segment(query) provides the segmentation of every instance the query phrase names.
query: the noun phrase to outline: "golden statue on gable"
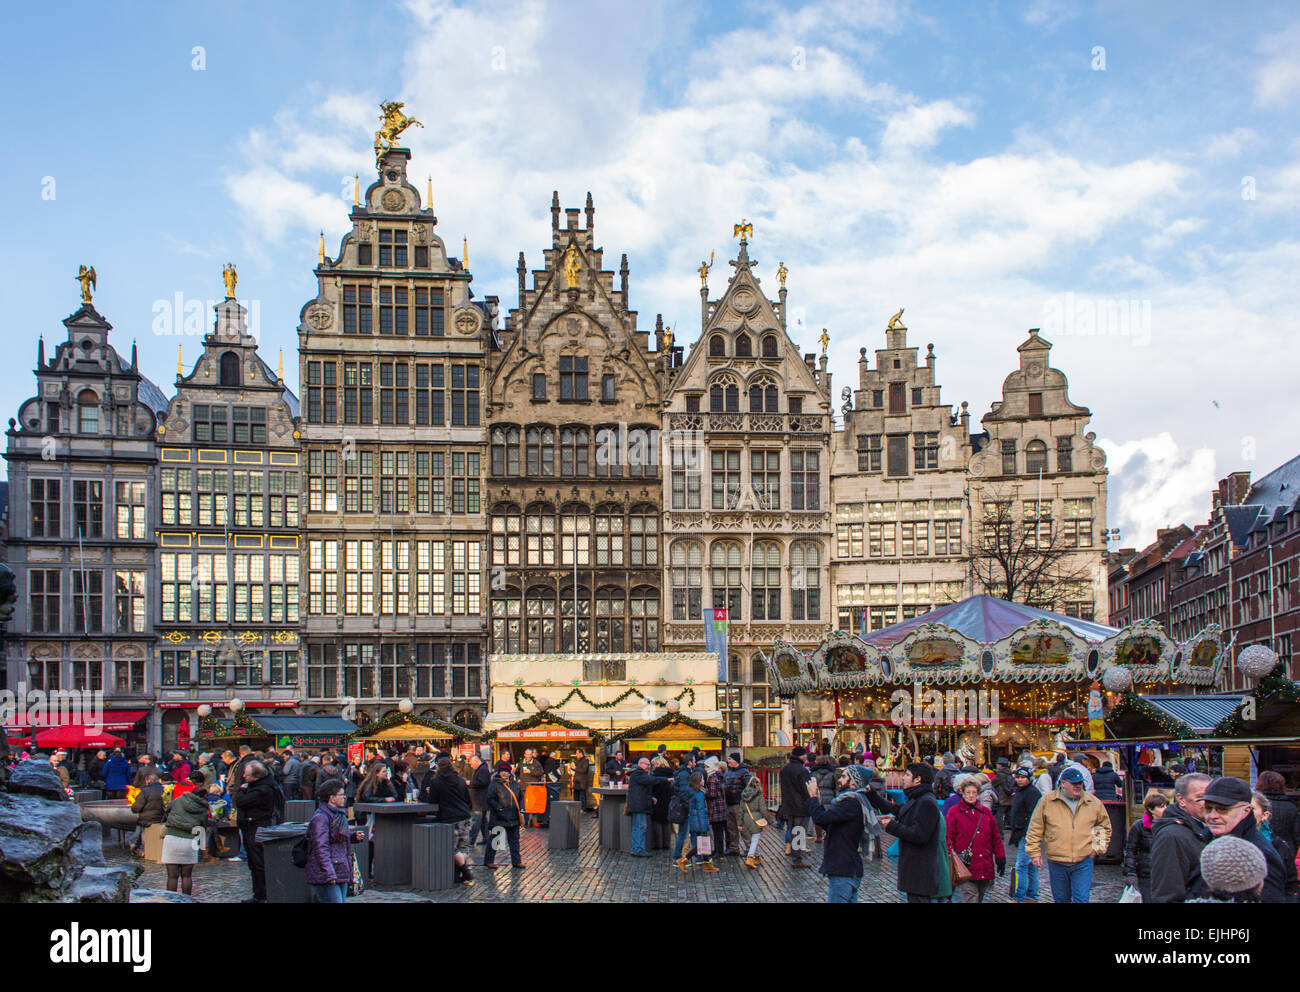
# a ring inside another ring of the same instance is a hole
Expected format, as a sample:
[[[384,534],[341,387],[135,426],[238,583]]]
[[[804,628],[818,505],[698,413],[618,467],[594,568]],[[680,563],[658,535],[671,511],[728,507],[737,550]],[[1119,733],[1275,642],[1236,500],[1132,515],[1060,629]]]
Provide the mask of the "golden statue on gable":
[[[88,268],[84,264],[79,267],[79,271],[76,277],[80,284],[81,299],[84,304],[90,304],[92,300],[91,289],[96,287],[96,274],[93,266]]]
[[[738,237],[745,238],[752,237],[753,233],[753,226],[743,217],[741,223],[733,225],[733,237]]]
[[[563,259],[565,279],[567,288],[577,288],[579,272],[579,256],[575,245],[570,242]]]
[[[901,319],[904,311],[902,307],[890,320],[887,326],[887,330],[894,330],[905,329]]]
[[[788,273],[788,269],[784,266],[784,262],[781,260],[776,274],[779,281],[780,287],[785,288],[786,284],[786,280]]]
[[[823,328],[819,341],[821,345],[821,353],[824,357],[827,355],[830,338],[827,328]]]
[[[709,272],[712,267],[714,259],[714,252],[711,252],[709,262],[702,261],[697,271],[701,279],[702,286],[706,286]]]
[[[222,273],[225,286],[226,299],[235,299],[237,280],[237,275],[234,263],[228,262],[223,269]]]
[[[402,113],[403,102],[383,102],[381,106],[382,115],[380,129],[375,132],[374,146],[376,157],[376,168],[382,167],[384,154],[395,146],[396,139],[408,128],[413,125],[423,128],[423,124],[416,119]]]

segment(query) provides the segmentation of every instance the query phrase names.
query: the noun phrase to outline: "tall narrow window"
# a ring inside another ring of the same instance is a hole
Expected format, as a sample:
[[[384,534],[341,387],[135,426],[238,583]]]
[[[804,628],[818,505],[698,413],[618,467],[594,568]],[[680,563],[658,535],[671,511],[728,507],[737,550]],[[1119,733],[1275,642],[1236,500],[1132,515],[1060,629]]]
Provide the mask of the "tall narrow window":
[[[99,398],[93,390],[83,390],[78,397],[78,432],[85,434],[99,434]]]
[[[219,366],[219,384],[223,387],[239,387],[241,383],[241,377],[240,360],[238,354],[232,351],[228,351],[221,354]]]

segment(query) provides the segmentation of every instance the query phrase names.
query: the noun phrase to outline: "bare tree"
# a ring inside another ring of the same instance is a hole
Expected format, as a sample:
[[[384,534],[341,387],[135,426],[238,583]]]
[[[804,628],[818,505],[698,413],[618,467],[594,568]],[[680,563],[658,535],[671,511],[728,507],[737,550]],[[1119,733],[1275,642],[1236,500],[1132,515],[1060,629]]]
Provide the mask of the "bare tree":
[[[1091,603],[1091,577],[1087,549],[1065,544],[1064,529],[1050,517],[1051,500],[1031,501],[1036,511],[1017,518],[1015,501],[1022,494],[1013,488],[1006,493],[990,489],[981,493],[983,505],[974,507],[980,532],[972,534],[966,549],[974,582],[987,591],[996,591],[1000,598],[1057,612],[1065,612],[1066,603],[1074,598],[1069,593],[1080,583],[1087,583],[1090,591],[1087,600]]]

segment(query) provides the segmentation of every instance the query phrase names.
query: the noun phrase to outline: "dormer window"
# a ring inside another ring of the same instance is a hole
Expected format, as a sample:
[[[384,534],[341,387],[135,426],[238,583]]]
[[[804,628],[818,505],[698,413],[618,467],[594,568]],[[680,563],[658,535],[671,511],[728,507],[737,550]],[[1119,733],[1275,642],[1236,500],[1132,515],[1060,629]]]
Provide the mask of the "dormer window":
[[[219,385],[223,387],[231,387],[238,388],[241,384],[241,373],[239,356],[235,352],[227,351],[221,355],[219,363]]]
[[[778,358],[777,340],[775,336],[769,335],[763,338],[762,343],[762,358]]]
[[[99,418],[99,398],[93,390],[85,389],[78,396],[78,432],[84,434],[96,434],[100,433]]]
[[[741,333],[737,337],[735,354],[739,357],[752,357],[752,343],[750,337],[746,334]]]
[[[379,263],[381,267],[399,267],[404,268],[408,266],[407,243],[407,231],[403,229],[379,229]]]
[[[709,347],[709,357],[725,357],[725,339],[720,335],[715,335],[710,338]]]

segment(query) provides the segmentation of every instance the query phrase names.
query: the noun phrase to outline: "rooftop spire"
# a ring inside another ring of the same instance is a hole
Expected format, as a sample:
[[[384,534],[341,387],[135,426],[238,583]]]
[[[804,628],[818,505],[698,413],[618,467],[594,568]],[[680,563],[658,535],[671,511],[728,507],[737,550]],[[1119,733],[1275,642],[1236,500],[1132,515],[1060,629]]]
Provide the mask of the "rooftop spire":
[[[323,229],[320,233],[320,238],[318,252],[318,264],[324,264],[325,258],[325,246],[323,233]]]

